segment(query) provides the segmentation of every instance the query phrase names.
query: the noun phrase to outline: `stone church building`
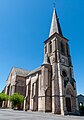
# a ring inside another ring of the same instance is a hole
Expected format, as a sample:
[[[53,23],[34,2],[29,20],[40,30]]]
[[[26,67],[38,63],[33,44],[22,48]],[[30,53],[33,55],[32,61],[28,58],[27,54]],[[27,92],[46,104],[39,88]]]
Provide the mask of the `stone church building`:
[[[54,8],[51,25],[50,32],[48,39],[44,41],[44,61],[42,65],[36,69],[32,71],[29,71],[18,68],[13,67],[8,77],[7,82],[5,93],[7,93],[9,96],[15,92],[18,92],[25,96],[24,107],[25,110],[39,111],[56,113],[57,114],[61,114],[63,115],[68,113],[69,112],[75,112],[77,109],[76,94],[77,96],[76,89],[76,82],[74,78],[72,61],[71,60],[70,51],[68,42],[69,40],[63,36],[62,32],[58,18],[56,11],[56,9]],[[10,107],[10,103],[8,100],[7,107]]]

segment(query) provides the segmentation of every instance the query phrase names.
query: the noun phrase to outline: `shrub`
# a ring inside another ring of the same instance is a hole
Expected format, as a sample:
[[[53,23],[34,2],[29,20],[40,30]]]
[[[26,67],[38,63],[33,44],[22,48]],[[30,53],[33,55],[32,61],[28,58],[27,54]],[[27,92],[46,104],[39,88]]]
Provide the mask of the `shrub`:
[[[11,103],[12,101],[12,106],[15,107],[17,107],[21,105],[21,102],[22,104],[24,100],[24,96],[20,95],[19,93],[15,93],[11,95],[10,98]]]

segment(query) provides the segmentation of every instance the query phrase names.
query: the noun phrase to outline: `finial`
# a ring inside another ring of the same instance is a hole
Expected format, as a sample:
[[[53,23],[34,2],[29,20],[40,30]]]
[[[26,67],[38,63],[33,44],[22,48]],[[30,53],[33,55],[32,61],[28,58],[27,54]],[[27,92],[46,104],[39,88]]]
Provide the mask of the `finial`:
[[[54,9],[56,6],[56,4],[54,2],[53,5]]]
[[[54,1],[53,5],[56,16],[57,20],[58,18],[56,11],[56,3]]]

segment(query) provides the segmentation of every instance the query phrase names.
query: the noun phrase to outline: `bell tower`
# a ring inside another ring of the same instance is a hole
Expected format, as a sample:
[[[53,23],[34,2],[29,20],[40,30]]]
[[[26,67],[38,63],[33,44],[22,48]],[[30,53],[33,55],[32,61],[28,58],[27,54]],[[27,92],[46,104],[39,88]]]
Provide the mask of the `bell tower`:
[[[44,42],[44,55],[48,54],[47,55],[49,59],[49,61],[52,67],[51,81],[52,85],[51,84],[52,88],[52,111],[53,113],[62,114],[67,114],[69,112],[75,112],[76,110],[76,92],[76,82],[74,78],[73,69],[70,53],[69,45],[68,42],[69,40],[63,36],[59,21],[56,11],[55,7],[54,9],[52,19],[50,31],[49,38],[45,41]]]

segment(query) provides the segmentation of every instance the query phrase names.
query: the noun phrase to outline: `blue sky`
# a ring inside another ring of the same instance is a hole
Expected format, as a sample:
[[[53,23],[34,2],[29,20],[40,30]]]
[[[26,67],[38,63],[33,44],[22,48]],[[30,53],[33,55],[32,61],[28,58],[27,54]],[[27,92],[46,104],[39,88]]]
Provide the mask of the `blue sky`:
[[[84,66],[84,53],[83,55],[84,49],[84,0],[0,0],[0,91],[3,89],[6,84],[6,81],[10,71],[13,65],[14,66],[30,70],[34,69],[42,64],[43,60],[43,48],[44,46],[43,41],[44,41],[48,38],[51,21],[53,9],[53,4],[55,1],[56,5],[57,13],[58,15],[62,30],[64,36],[69,39],[69,43],[71,52],[72,59],[74,70],[74,74],[77,84],[77,93],[80,94],[80,93],[84,95],[84,76],[83,78],[84,72],[83,68]]]

